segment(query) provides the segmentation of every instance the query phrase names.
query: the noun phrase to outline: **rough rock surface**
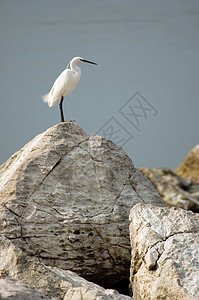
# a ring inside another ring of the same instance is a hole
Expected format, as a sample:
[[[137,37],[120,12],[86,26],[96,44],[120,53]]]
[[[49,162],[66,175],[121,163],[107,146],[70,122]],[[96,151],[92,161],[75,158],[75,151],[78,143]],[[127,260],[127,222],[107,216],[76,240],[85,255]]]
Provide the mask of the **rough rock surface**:
[[[199,183],[199,145],[197,145],[191,150],[182,162],[177,168],[175,171],[176,174],[183,178],[191,180],[191,181]]]
[[[82,300],[80,299],[89,300],[129,300],[132,298],[120,294],[114,290],[106,290],[96,284],[89,282],[72,272],[59,269],[59,268],[47,266],[45,265],[37,259],[27,256],[23,251],[18,248],[9,240],[0,235],[0,299],[11,299],[7,296],[12,296],[12,299],[21,300],[29,299],[34,300],[47,299],[62,300],[60,299],[69,300]]]
[[[175,174],[174,172],[169,169],[164,168],[152,169],[144,168],[139,169],[151,182],[157,190],[161,196],[166,206],[173,206],[182,208],[187,210],[191,210],[195,212],[199,212],[199,184],[195,183],[190,180],[184,179]]]
[[[149,205],[138,204],[131,209],[130,218],[130,233],[132,253],[131,268],[131,281],[134,299],[154,300],[158,299],[177,300],[190,300],[199,299],[199,214],[188,211],[178,208],[162,208]]]
[[[97,135],[89,137],[79,126],[72,122],[64,122],[53,127],[39,135],[11,157],[0,169],[0,227],[1,233],[30,255],[40,258],[45,264],[71,270],[88,279],[107,287],[112,287],[123,280],[128,280],[128,273],[130,257],[129,224],[128,218],[130,210],[136,203],[149,203],[157,205],[163,205],[162,199],[152,185],[139,170],[135,169],[131,160],[121,148],[110,141]]]
[[[34,288],[31,288],[19,281],[13,280],[11,280],[7,278],[0,278],[0,299],[17,300],[50,300],[50,298],[46,297],[43,293],[38,290]]]

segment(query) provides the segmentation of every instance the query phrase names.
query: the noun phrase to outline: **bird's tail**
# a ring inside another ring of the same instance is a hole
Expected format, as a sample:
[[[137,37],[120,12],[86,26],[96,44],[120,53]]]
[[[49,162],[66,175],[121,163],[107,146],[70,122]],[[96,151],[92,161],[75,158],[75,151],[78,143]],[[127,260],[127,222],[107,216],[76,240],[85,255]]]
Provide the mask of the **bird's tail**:
[[[48,103],[48,106],[51,107],[53,106],[53,101],[51,93],[49,91],[49,93],[43,96],[42,97],[44,102]]]

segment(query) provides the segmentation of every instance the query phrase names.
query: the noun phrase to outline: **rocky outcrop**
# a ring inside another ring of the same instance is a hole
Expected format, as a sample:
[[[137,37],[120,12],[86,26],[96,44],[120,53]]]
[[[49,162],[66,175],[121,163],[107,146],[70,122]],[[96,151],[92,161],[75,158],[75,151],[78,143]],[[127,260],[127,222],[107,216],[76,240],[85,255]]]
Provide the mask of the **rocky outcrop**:
[[[65,271],[58,268],[47,266],[42,263],[37,259],[25,255],[23,251],[18,248],[10,241],[4,237],[0,236],[0,279],[0,299],[12,299],[10,298],[17,300],[34,300],[47,299],[62,300],[60,299],[69,300],[73,299],[76,300],[80,299],[89,300],[128,300],[132,299],[128,296],[120,295],[117,291],[111,290],[106,290],[96,284],[89,282],[70,271]]]
[[[173,206],[182,208],[187,210],[191,210],[195,212],[199,212],[199,184],[195,183],[190,180],[181,178],[169,169],[163,168],[154,169],[142,168],[140,170],[151,182],[157,190],[161,196],[166,206]]]
[[[11,240],[17,246],[29,255],[39,258],[45,264],[67,270],[73,270],[82,276],[106,287],[115,287],[119,282],[128,281],[128,273],[130,257],[129,226],[128,218],[130,210],[136,203],[149,203],[157,205],[163,205],[162,199],[147,179],[134,167],[132,162],[126,154],[120,147],[97,135],[91,136],[87,135],[79,126],[72,122],[64,122],[53,127],[39,135],[11,157],[0,169],[0,229],[2,234]]]
[[[42,292],[34,288],[31,288],[19,281],[13,280],[11,280],[7,278],[0,278],[0,299],[17,300],[50,300],[50,298],[46,297]],[[56,300],[55,297],[54,300]]]
[[[199,184],[199,145],[197,145],[190,151],[183,161],[177,168],[175,171],[176,174],[183,178],[188,179]]]
[[[191,300],[199,298],[199,214],[194,213],[177,208],[162,208],[149,205],[138,204],[131,209],[130,218],[130,234],[132,254],[131,267],[131,281],[134,299],[154,300],[158,299],[177,300]]]

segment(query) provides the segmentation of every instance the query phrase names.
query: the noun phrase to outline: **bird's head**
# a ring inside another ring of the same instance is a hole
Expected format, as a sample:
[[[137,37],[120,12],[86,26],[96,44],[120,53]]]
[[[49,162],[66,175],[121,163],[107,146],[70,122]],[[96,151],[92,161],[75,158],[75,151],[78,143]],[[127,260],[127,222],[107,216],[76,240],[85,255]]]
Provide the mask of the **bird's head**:
[[[74,57],[71,61],[70,63],[74,63],[75,64],[84,62],[82,63],[88,63],[92,64],[97,65],[97,63],[89,61],[81,57]]]

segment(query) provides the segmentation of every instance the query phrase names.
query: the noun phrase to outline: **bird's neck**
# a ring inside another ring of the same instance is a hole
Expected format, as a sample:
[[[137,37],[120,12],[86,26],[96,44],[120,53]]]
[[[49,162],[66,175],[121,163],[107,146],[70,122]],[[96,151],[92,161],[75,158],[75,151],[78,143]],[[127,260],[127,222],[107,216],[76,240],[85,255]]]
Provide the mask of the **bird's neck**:
[[[71,62],[70,65],[71,70],[74,72],[79,72],[77,73],[81,72],[81,69],[78,67],[76,62]]]

